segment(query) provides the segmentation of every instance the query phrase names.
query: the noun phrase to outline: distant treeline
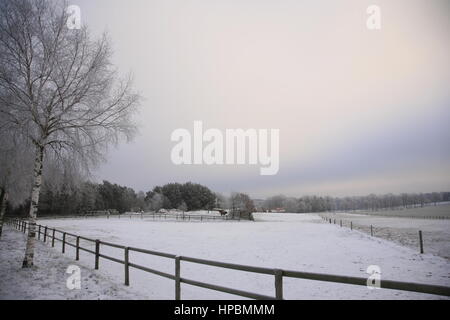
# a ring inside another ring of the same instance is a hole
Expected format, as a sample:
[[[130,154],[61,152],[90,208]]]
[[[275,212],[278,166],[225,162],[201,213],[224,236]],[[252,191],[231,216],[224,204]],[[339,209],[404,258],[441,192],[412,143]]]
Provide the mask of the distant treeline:
[[[156,187],[151,191],[145,193],[141,191],[137,193],[131,188],[104,181],[101,184],[89,182],[85,182],[75,185],[68,182],[59,187],[47,183],[43,185],[40,197],[38,212],[40,216],[85,214],[85,212],[92,211],[114,209],[121,213],[131,211],[145,211],[152,210],[156,211],[162,208],[169,209],[179,209],[183,211],[206,209],[210,209],[214,207],[216,203],[216,195],[208,188],[199,184],[189,182],[184,184],[172,183]],[[25,216],[29,209],[29,200],[14,208],[10,208],[9,211],[16,215],[20,215]]]
[[[413,193],[391,194],[378,195],[372,194],[365,196],[344,197],[340,198],[327,196],[323,197],[319,196],[305,196],[298,198],[292,197],[288,197],[281,195],[271,197],[263,201],[257,206],[259,210],[265,211],[267,210],[282,209],[288,212],[298,213],[317,212],[331,211],[352,210],[366,210],[375,211],[387,209],[409,208],[423,206],[430,204],[436,205],[438,202],[450,201],[450,192],[434,192],[430,193]]]
[[[209,210],[214,208],[237,209],[250,212],[255,210],[262,211],[281,209],[287,212],[300,213],[351,210],[370,210],[374,211],[387,209],[408,208],[428,205],[450,200],[450,192],[386,194],[349,197],[305,196],[297,198],[280,195],[257,201],[255,205],[253,200],[247,195],[243,193],[233,193],[228,197],[215,193],[205,186],[193,182],[182,183],[171,183],[161,186],[157,186],[145,193],[141,191],[136,193],[132,188],[104,181],[100,184],[87,181],[75,183],[73,177],[63,177],[62,183],[54,184],[47,182],[43,184],[41,192],[38,210],[38,216],[67,215],[83,214],[90,211],[114,209],[121,213],[132,211],[157,211],[161,209],[178,209],[182,211]],[[8,208],[8,214],[27,216],[29,208],[29,199],[18,206]]]
[[[88,211],[115,209],[120,212],[124,212],[141,208],[145,205],[144,199],[145,193],[137,193],[131,188],[111,183],[104,180],[101,184],[89,182],[84,182],[78,185],[64,184],[60,188],[56,188],[48,184],[44,184],[42,187],[38,209],[38,216],[63,215],[72,215],[83,214]],[[26,202],[11,210],[13,215],[26,215],[29,208],[29,199]]]

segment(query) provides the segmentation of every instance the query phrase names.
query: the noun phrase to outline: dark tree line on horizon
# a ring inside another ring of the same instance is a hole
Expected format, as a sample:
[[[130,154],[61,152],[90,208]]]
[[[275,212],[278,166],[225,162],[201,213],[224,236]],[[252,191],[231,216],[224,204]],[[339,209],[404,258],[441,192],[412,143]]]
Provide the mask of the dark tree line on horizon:
[[[61,184],[57,185],[47,182],[43,183],[38,210],[40,216],[69,215],[82,215],[89,211],[116,210],[120,213],[135,211],[157,211],[161,209],[178,209],[184,211],[211,209],[216,205],[216,195],[208,188],[199,184],[189,182],[184,184],[176,183],[170,183],[163,186],[158,186],[147,192],[135,192],[134,189],[105,181],[101,183],[95,183],[87,181],[79,183],[72,182],[72,177],[66,176]],[[29,206],[29,198],[22,203],[14,207],[10,204],[8,208],[8,213],[13,215],[26,216]]]
[[[215,208],[231,209],[236,208],[249,211],[262,211],[282,209],[287,212],[298,213],[359,210],[376,211],[394,209],[419,207],[427,205],[435,205],[440,202],[450,201],[450,192],[414,193],[391,194],[344,197],[316,196],[305,196],[297,198],[279,195],[256,201],[256,206],[250,197],[243,193],[233,193],[228,197],[212,191],[207,187],[200,184],[189,182],[183,184],[179,183],[169,183],[162,186],[157,186],[145,193],[141,191],[137,192],[132,188],[105,181],[98,183],[88,181],[76,182],[72,176],[59,173],[63,178],[57,185],[44,180],[38,211],[40,216],[69,215],[84,214],[89,211],[106,210],[114,209],[121,213],[133,211],[157,211],[161,209],[177,209],[181,211],[208,210]],[[13,206],[9,203],[7,213],[11,215],[26,216],[29,208],[29,198],[19,205]]]
[[[140,210],[144,205],[144,193],[137,193],[131,188],[111,183],[105,180],[101,183],[83,182],[77,186],[67,184],[57,188],[53,188],[48,184],[44,183],[41,194],[41,200],[38,208],[39,216],[72,215],[81,215],[91,211],[97,211],[113,209],[121,213],[133,210]],[[29,205],[29,199],[15,207],[10,207],[11,215],[25,216]]]

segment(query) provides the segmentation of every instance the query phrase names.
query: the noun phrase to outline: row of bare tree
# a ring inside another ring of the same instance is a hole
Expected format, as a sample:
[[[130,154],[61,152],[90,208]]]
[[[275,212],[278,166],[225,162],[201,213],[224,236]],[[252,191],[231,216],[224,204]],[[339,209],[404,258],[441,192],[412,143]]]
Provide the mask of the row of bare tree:
[[[30,197],[29,216],[29,230],[23,267],[33,266],[37,212],[43,178],[52,179],[53,168],[62,168],[65,173],[80,176],[89,174],[89,170],[103,160],[108,146],[117,143],[123,138],[130,139],[137,129],[131,118],[141,98],[132,90],[131,76],[120,80],[111,62],[111,43],[106,34],[94,40],[85,26],[79,29],[68,29],[67,24],[69,16],[66,10],[68,3],[51,0],[11,0],[0,2],[0,128],[1,132],[0,181],[2,222],[6,200],[22,202],[24,198]]]
[[[298,198],[292,197],[288,197],[281,195],[271,197],[260,203],[258,209],[263,210],[283,209],[289,212],[299,213],[331,211],[354,210],[368,210],[375,211],[388,209],[392,209],[420,207],[431,204],[435,205],[440,202],[445,202],[450,201],[450,192],[434,192],[430,193],[413,193],[391,194],[378,195],[372,194],[364,196],[345,197],[341,198],[326,196],[305,196]]]

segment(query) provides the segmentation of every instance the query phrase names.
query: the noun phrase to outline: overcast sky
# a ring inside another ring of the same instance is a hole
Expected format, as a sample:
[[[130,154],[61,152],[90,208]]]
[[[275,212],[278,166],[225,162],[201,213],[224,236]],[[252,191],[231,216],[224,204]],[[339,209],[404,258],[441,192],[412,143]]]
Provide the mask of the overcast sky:
[[[450,5],[448,0],[379,0],[329,1],[195,0],[72,1],[81,7],[82,20],[96,36],[105,30],[110,34],[114,49],[114,62],[123,75],[130,71],[134,74],[136,88],[145,98],[139,115],[140,133],[133,142],[111,149],[107,163],[97,171],[96,177],[145,191],[163,183],[192,181],[204,184],[218,192],[244,191],[257,198],[282,193],[296,196],[311,194],[340,196],[372,193],[450,191]],[[276,176],[259,176],[259,166],[176,166],[171,162],[170,154],[175,143],[170,140],[171,133],[179,127],[192,131],[194,120],[201,120],[205,128],[230,129],[237,128],[280,129],[280,170]],[[368,30],[366,9],[371,3],[381,7],[381,30]]]

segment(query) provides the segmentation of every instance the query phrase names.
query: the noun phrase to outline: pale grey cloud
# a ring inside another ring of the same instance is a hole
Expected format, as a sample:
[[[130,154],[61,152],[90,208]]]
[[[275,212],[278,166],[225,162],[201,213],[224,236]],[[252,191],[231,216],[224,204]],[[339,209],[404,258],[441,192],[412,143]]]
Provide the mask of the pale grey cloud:
[[[314,192],[330,193],[399,192],[411,189],[411,181],[416,181],[415,190],[426,191],[449,187],[450,149],[449,145],[450,95],[447,87],[450,82],[450,18],[448,0],[376,1],[382,11],[382,30],[374,32],[366,29],[366,8],[372,1],[348,0],[331,3],[327,1],[182,1],[143,0],[127,1],[72,1],[80,6],[83,19],[97,34],[106,28],[113,40],[115,52],[114,60],[122,72],[133,71],[136,86],[146,99],[138,119],[142,131],[133,143],[111,150],[108,163],[99,170],[97,177],[145,190],[166,182],[191,180],[207,184],[217,191],[244,190],[257,196],[285,191],[292,194]],[[260,177],[258,167],[175,166],[170,162],[171,132],[178,128],[192,129],[193,120],[201,120],[208,128],[280,128],[280,174],[272,177]]]

